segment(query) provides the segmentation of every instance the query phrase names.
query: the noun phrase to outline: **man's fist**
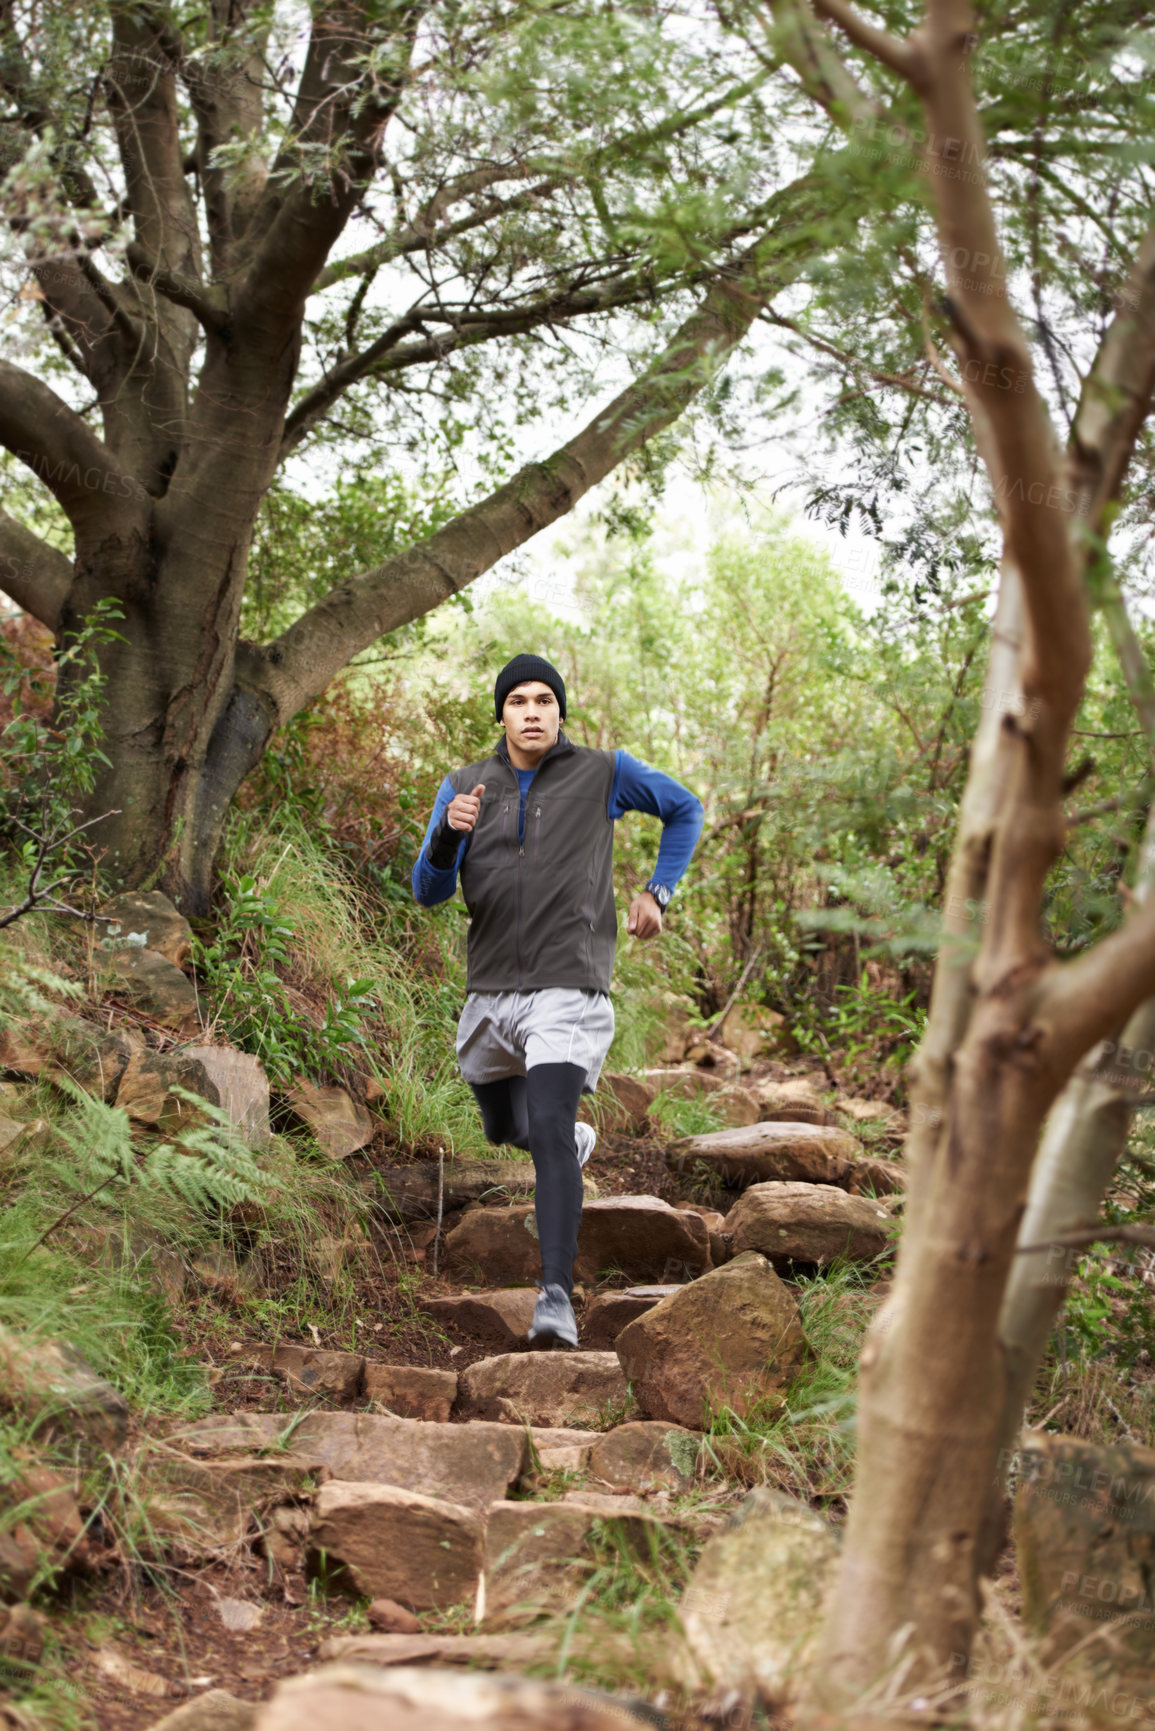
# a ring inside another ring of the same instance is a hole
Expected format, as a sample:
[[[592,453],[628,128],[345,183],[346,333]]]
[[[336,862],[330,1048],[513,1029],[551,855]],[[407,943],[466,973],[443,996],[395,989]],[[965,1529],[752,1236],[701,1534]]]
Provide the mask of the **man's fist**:
[[[633,900],[629,910],[627,928],[629,934],[643,940],[659,935],[662,930],[662,914],[660,906],[648,891],[644,891]]]
[[[479,784],[468,794],[457,794],[447,808],[448,821],[451,828],[459,832],[470,833],[474,829],[480,813],[482,797],[485,791],[485,784]]]

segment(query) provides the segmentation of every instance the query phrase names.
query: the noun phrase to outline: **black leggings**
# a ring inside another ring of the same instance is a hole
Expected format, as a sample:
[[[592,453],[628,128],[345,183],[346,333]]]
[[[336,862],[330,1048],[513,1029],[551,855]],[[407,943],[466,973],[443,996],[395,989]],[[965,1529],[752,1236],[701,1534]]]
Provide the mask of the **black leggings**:
[[[535,1168],[535,1209],[544,1285],[558,1284],[570,1295],[581,1215],[583,1190],[575,1136],[576,1115],[586,1077],[584,1067],[566,1063],[536,1065],[524,1076],[471,1085],[480,1108],[486,1137],[492,1144],[508,1144],[531,1152]]]

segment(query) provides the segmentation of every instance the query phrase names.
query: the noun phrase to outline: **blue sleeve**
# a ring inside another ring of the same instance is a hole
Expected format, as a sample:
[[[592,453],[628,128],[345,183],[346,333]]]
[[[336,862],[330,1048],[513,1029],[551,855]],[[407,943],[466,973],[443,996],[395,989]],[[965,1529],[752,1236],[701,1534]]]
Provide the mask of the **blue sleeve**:
[[[696,796],[672,778],[619,750],[609,804],[609,817],[616,820],[632,809],[660,817],[663,827],[657,862],[652,877],[673,891],[688,866],[703,825],[705,809]]]
[[[440,787],[419,854],[414,864],[411,881],[414,897],[420,905],[430,907],[452,899],[457,885],[457,876],[468,839],[464,834],[453,866],[439,871],[429,859],[428,851],[431,840],[440,826],[446,810],[454,795],[452,783],[447,777]]]

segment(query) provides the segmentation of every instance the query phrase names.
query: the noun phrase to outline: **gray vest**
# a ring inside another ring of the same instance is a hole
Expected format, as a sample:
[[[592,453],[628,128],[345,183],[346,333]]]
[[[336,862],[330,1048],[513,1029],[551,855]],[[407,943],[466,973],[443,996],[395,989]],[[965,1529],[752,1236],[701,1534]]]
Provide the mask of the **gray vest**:
[[[561,987],[609,992],[618,930],[612,876],[614,824],[607,813],[617,754],[574,746],[562,736],[539,766],[527,796],[524,842],[518,836],[520,790],[516,772],[506,758],[496,753],[449,776],[456,793],[469,793],[478,782],[486,785],[478,822],[471,834],[459,873],[463,894],[471,919],[468,942],[468,990],[473,991],[525,991]]]

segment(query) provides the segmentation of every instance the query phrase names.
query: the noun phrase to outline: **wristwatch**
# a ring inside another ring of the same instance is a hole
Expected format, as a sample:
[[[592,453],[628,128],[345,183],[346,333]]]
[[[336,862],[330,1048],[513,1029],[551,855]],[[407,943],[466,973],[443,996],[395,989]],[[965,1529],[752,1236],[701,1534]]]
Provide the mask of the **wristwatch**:
[[[673,893],[670,888],[652,879],[644,887],[646,892],[650,893],[659,906],[663,915],[667,912]]]

